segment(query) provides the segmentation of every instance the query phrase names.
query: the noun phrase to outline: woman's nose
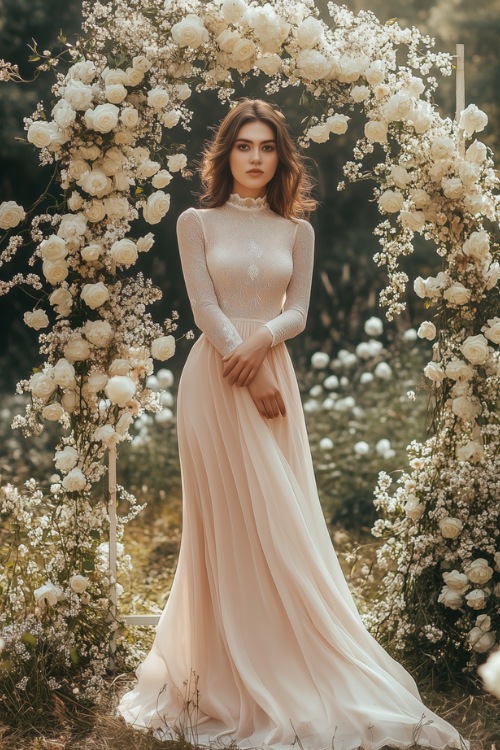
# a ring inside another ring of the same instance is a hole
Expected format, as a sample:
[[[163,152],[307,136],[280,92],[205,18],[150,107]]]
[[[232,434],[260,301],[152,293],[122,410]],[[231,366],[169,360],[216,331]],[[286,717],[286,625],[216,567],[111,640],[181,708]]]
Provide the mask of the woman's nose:
[[[259,149],[257,148],[253,150],[252,149],[251,157],[251,161],[254,162],[260,162],[261,158]]]

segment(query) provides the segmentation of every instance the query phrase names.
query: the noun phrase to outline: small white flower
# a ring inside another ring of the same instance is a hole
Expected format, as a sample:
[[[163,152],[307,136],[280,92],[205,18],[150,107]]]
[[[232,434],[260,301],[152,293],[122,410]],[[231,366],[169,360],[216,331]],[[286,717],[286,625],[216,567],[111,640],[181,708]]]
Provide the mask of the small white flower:
[[[478,667],[478,672],[484,683],[485,689],[500,699],[500,649],[498,649],[490,655],[487,661]]]
[[[324,352],[315,352],[311,357],[311,366],[315,369],[325,369],[329,363],[330,359],[328,354]]]

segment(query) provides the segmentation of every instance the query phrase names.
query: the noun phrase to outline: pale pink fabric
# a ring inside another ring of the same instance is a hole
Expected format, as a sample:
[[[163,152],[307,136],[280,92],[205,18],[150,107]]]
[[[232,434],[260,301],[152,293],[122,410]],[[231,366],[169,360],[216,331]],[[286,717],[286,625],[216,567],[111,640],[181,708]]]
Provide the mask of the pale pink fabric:
[[[332,545],[319,501],[297,381],[284,340],[303,328],[310,291],[313,233],[306,221],[297,225],[272,213],[263,201],[243,203],[232,197],[224,207],[200,211],[190,209],[179,218],[179,241],[186,282],[197,320],[204,332],[190,350],[179,384],[177,420],[183,488],[183,532],[178,564],[170,596],[159,622],[151,651],[137,670],[137,685],[123,696],[117,710],[129,723],[141,728],[151,727],[159,739],[175,738],[177,729],[196,744],[229,744],[233,739],[240,748],[266,747],[290,749],[298,735],[305,750],[406,747],[415,743],[436,748],[469,746],[456,729],[423,705],[414,679],[383,649],[364,627]],[[221,374],[221,352],[230,351],[262,324],[269,322],[275,341],[266,360],[275,375],[287,407],[287,415],[270,421],[260,415],[246,387],[230,386]],[[280,316],[285,291],[288,297]]]

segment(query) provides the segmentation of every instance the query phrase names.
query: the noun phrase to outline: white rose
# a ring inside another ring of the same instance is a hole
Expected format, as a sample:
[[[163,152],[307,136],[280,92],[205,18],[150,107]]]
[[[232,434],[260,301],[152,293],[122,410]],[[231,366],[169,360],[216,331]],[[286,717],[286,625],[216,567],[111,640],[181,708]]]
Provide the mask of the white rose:
[[[53,234],[41,242],[40,249],[43,260],[48,260],[52,261],[62,259],[66,256],[68,251],[64,240],[56,235]]]
[[[410,196],[414,204],[417,209],[423,208],[428,205],[431,199],[429,195],[425,190],[421,189],[416,189],[411,191]]]
[[[108,381],[105,390],[107,396],[113,404],[116,404],[121,407],[125,406],[127,402],[131,400],[136,391],[135,383],[128,376],[114,375]]]
[[[99,320],[95,321],[87,321],[83,328],[83,332],[89,341],[96,346],[101,347],[106,347],[112,340],[114,333],[113,328],[107,320]]]
[[[416,334],[421,338],[425,338],[431,340],[435,338],[436,334],[436,327],[432,322],[428,321],[424,321],[420,326]]]
[[[463,161],[460,166],[459,170],[459,174],[462,184],[467,187],[471,187],[477,181],[479,177],[480,169],[479,165],[473,163],[468,161]]]
[[[404,202],[404,195],[398,190],[385,190],[378,200],[379,209],[383,212],[388,213],[392,213],[397,212],[401,209]]]
[[[144,77],[144,73],[138,70],[133,67],[128,67],[126,70],[126,85],[131,87],[139,85],[143,81]]]
[[[500,318],[494,317],[495,318],[488,319],[486,324],[482,326],[481,330],[483,331],[486,338],[496,344],[500,344]]]
[[[365,76],[367,81],[371,86],[380,84],[383,80],[385,76],[385,71],[384,64],[380,61],[373,61],[368,67],[365,72]]]
[[[384,105],[382,110],[384,118],[390,121],[398,121],[407,119],[412,113],[412,101],[409,95],[403,92],[398,92],[400,93],[393,94]]]
[[[407,517],[413,520],[418,520],[423,515],[425,508],[423,504],[419,502],[417,498],[413,496],[411,496],[406,502],[404,506],[404,511]]]
[[[80,241],[80,237],[85,233],[87,226],[87,221],[83,214],[71,214],[63,214],[57,233],[58,236],[64,238],[62,239]]]
[[[307,137],[317,143],[322,143],[326,142],[329,138],[330,134],[330,130],[326,123],[322,123],[312,127],[308,129],[306,133]]]
[[[39,398],[45,401],[49,399],[57,388],[57,384],[53,378],[42,372],[38,372],[33,374],[30,378],[29,383],[29,387],[34,397]]]
[[[482,589],[475,589],[466,594],[465,597],[468,606],[475,610],[483,609],[486,605],[487,593]]]
[[[120,219],[126,217],[129,211],[130,205],[126,197],[114,194],[103,199],[103,203],[106,214],[107,217],[111,219]]]
[[[58,284],[66,278],[69,272],[68,266],[63,259],[53,261],[47,260],[42,263],[42,270],[43,274],[49,283],[53,285]]]
[[[276,75],[281,69],[282,65],[282,61],[278,54],[273,53],[263,57],[257,58],[255,65],[267,75],[270,76]]]
[[[391,91],[390,87],[386,84],[381,83],[373,87],[373,93],[377,99],[381,99],[387,97]]]
[[[196,49],[204,43],[208,41],[209,35],[200,18],[194,14],[189,13],[179,22],[173,25],[171,29],[171,34],[174,41],[181,47],[188,47],[192,49]]]
[[[92,223],[96,223],[103,220],[106,215],[105,205],[102,200],[93,199],[85,206],[84,213],[85,217]]]
[[[61,403],[64,409],[69,415],[79,408],[79,397],[75,391],[65,391],[61,399]]]
[[[14,201],[7,201],[0,204],[0,229],[8,229],[16,227],[25,217],[25,212],[23,208]]]
[[[54,459],[56,469],[65,473],[66,473],[76,466],[78,459],[78,452],[74,447],[66,446],[63,450],[56,451]]]
[[[155,87],[148,92],[147,101],[148,106],[153,108],[159,110],[163,109],[169,102],[170,98],[169,94],[164,88],[160,87]]]
[[[489,252],[490,246],[489,233],[484,230],[472,232],[463,245],[463,252],[470,257],[479,260],[484,260]]]
[[[456,451],[456,456],[459,461],[477,463],[482,460],[484,453],[484,449],[481,444],[473,440],[469,440],[465,445],[457,446]]]
[[[132,67],[137,70],[144,73],[150,70],[152,64],[150,60],[146,56],[142,55],[139,55],[132,58]]]
[[[109,290],[103,282],[99,282],[92,284],[85,284],[81,292],[81,297],[86,304],[93,309],[96,309],[106,302],[109,298]]]
[[[178,123],[180,119],[181,115],[180,111],[176,109],[164,113],[161,118],[161,122],[163,126],[169,129],[175,127]]]
[[[221,8],[224,19],[229,23],[235,23],[242,20],[246,14],[247,10],[247,6],[244,0],[223,0]]]
[[[224,52],[231,54],[237,42],[241,41],[241,35],[236,31],[228,29],[225,29],[217,36],[216,41],[220,49]]]
[[[169,210],[170,204],[170,195],[160,190],[153,193],[148,197],[146,205],[143,210],[143,216],[146,222],[153,224],[159,223]],[[171,165],[168,166],[172,169]]]
[[[249,39],[241,39],[237,41],[232,50],[232,59],[236,64],[243,63],[251,59],[256,51],[256,47],[253,41]]]
[[[84,60],[76,63],[69,68],[67,75],[67,79],[77,79],[86,84],[91,83],[97,74],[97,70],[95,65],[92,61]]]
[[[434,182],[441,183],[443,176],[448,172],[450,164],[445,160],[441,160],[434,163],[429,169],[429,176]]]
[[[111,376],[118,375],[128,375],[131,366],[129,361],[125,359],[121,358],[116,358],[111,364],[109,368],[109,373]]]
[[[91,105],[93,98],[93,91],[91,86],[87,85],[80,80],[76,79],[72,79],[65,85],[63,96],[65,100],[74,110],[83,111],[87,110]]]
[[[83,203],[83,199],[77,191],[72,191],[71,197],[67,200],[67,204],[68,208],[72,211],[78,211],[82,207]]]
[[[474,104],[470,104],[466,109],[461,112],[459,122],[459,128],[463,129],[466,135],[470,137],[473,133],[483,131],[489,121],[487,115]]]
[[[117,434],[122,436],[125,435],[128,429],[133,421],[133,415],[129,412],[125,412],[127,413],[122,414],[118,420],[116,424],[116,430]]]
[[[465,157],[468,161],[478,165],[483,164],[487,157],[487,150],[486,145],[476,140],[466,149]]]
[[[181,101],[185,101],[187,99],[191,96],[192,92],[191,88],[185,83],[181,84],[176,84],[174,87],[174,93],[177,99]]]
[[[104,389],[108,381],[108,377],[107,374],[100,371],[94,371],[88,376],[87,383],[87,387],[88,391],[92,393],[96,393]]]
[[[76,119],[76,112],[65,99],[60,99],[52,110],[52,115],[54,120],[61,129],[63,130],[69,127]]]
[[[354,86],[351,90],[350,95],[354,102],[358,103],[364,101],[369,98],[370,94],[370,89],[366,86],[361,86],[357,85],[359,86]]]
[[[157,172],[153,177],[151,183],[153,187],[157,189],[161,189],[169,185],[173,177],[167,170],[164,169]]]
[[[459,396],[452,400],[452,412],[465,421],[471,421],[481,413],[481,407],[477,402],[477,400],[472,400],[467,396]]]
[[[495,633],[492,631],[488,631],[484,632],[480,627],[475,627],[468,633],[468,640],[473,650],[479,653],[484,653],[490,650],[494,645],[496,641]],[[481,670],[484,665],[481,665],[478,669],[478,673],[481,674]],[[499,692],[499,698],[500,696],[500,690]]]
[[[72,590],[76,593],[83,593],[87,589],[91,582],[85,577],[79,574],[75,574],[70,578],[69,583]]]
[[[301,50],[298,54],[296,58],[297,67],[299,76],[309,81],[318,80],[327,76],[331,69],[331,65],[325,56],[320,52],[316,50]]]
[[[69,362],[84,361],[90,357],[90,348],[87,342],[81,336],[75,335],[69,341],[64,348],[64,356]]]
[[[93,196],[102,197],[112,191],[112,183],[109,177],[99,170],[92,170],[83,174],[77,181],[78,185],[89,194]]]
[[[400,218],[402,225],[414,232],[421,232],[425,225],[426,219],[425,214],[421,211],[411,211],[403,210],[400,214]]]
[[[445,585],[442,590],[438,598],[438,602],[451,609],[456,610],[461,608],[463,602],[462,595],[458,592],[456,590],[452,589]]]
[[[144,236],[138,239],[136,244],[138,252],[146,252],[150,250],[153,246],[154,242],[154,236],[151,232]]]
[[[459,178],[455,177],[445,178],[441,179],[441,184],[445,196],[451,199],[457,199],[463,196],[464,190],[463,184]]]
[[[413,123],[416,134],[422,134],[428,131],[435,115],[431,106],[428,102],[419,102],[412,112],[409,113],[408,120]]]
[[[105,96],[108,101],[113,104],[118,104],[122,102],[126,97],[128,92],[126,88],[121,84],[113,84],[109,85],[106,85],[105,92]]]
[[[387,140],[387,123],[380,121],[375,120],[371,120],[365,124],[364,131],[365,136],[369,141],[383,143]]]
[[[500,699],[500,649],[498,649],[490,655],[486,662],[480,665],[477,670],[484,683],[485,689]],[[494,633],[493,636],[493,642],[490,648],[492,648],[495,642]],[[471,631],[470,638],[471,636],[473,631]]]
[[[464,361],[457,358],[455,358],[449,362],[445,369],[446,375],[450,378],[457,381],[459,380],[463,380],[467,381],[472,379],[474,372],[470,365],[466,364]]]
[[[338,79],[343,82],[350,83],[356,81],[365,70],[366,66],[366,59],[362,56],[354,56],[348,53],[342,55],[340,59],[340,70],[338,75]]]
[[[138,256],[137,245],[130,239],[125,238],[114,242],[111,248],[110,253],[112,257],[118,265],[128,267],[132,265],[136,262]]]
[[[444,372],[441,366],[434,362],[429,362],[424,369],[425,376],[433,382],[437,384],[441,383],[445,376]]]
[[[73,299],[71,293],[67,289],[59,288],[52,292],[49,298],[49,302],[55,309],[58,314],[62,316],[67,316],[71,309]]]
[[[60,358],[54,367],[53,372],[53,377],[56,383],[63,388],[67,388],[74,389],[76,385],[76,379],[75,370],[72,364],[66,358]]]
[[[493,569],[489,566],[488,561],[484,558],[478,558],[465,566],[464,567],[464,571],[470,581],[475,584],[483,585],[489,581],[493,574]]]
[[[70,161],[68,168],[69,175],[75,180],[78,180],[82,175],[90,170],[90,166],[88,162],[83,159],[79,158],[75,158]]]
[[[92,120],[92,129],[102,133],[108,133],[118,125],[119,107],[110,103],[98,105],[93,111]]]
[[[26,312],[23,317],[23,319],[26,324],[27,325],[35,330],[39,330],[46,327],[49,323],[49,319],[46,313],[42,309],[38,309],[31,312]]]
[[[433,159],[436,160],[449,159],[454,155],[455,149],[455,144],[453,140],[446,136],[442,136],[433,140],[430,151]]]
[[[388,381],[392,378],[392,370],[389,364],[384,361],[380,361],[376,366],[374,370],[374,375],[380,379]]]
[[[53,584],[52,582],[48,581],[48,582],[35,590],[34,595],[36,602],[39,607],[44,608],[47,606],[55,606],[63,593],[62,588]]]
[[[98,427],[94,432],[93,436],[93,440],[103,442],[108,448],[114,445],[118,442],[118,436],[114,429],[112,425],[107,424],[103,426]]]
[[[136,127],[139,121],[139,114],[137,109],[131,106],[128,106],[123,108],[121,112],[120,117],[121,122],[126,126],[124,127],[132,128]]]
[[[326,123],[331,133],[337,134],[339,135],[344,134],[347,130],[349,117],[338,113],[327,118]]]
[[[398,188],[404,189],[412,179],[406,168],[401,165],[395,165],[391,167],[390,176]]]
[[[103,72],[102,76],[104,80],[105,86],[116,85],[125,85],[127,77],[126,72],[122,69],[118,68],[109,70],[107,67]]]
[[[172,172],[176,172],[180,170],[184,169],[187,164],[187,157],[183,154],[175,154],[168,157],[167,163],[168,169]]]
[[[489,356],[490,350],[486,338],[481,334],[474,336],[469,336],[460,347],[460,350],[465,357],[471,364],[476,365],[484,364]]]
[[[470,299],[471,295],[471,291],[459,282],[455,282],[443,292],[443,297],[453,304],[459,305],[463,305],[467,303]]]
[[[86,486],[87,482],[84,474],[79,468],[75,467],[69,471],[62,481],[63,487],[69,492],[77,492],[83,490]]]
[[[32,143],[35,147],[40,148],[48,147],[52,141],[54,136],[54,131],[50,123],[43,121],[34,121],[29,127],[27,133],[27,138],[28,142]]]
[[[49,421],[57,421],[61,418],[64,413],[64,409],[59,402],[55,402],[51,404],[44,407],[42,411],[42,417]]]
[[[154,340],[151,345],[151,353],[154,358],[158,360],[165,361],[174,355],[175,351],[175,338],[171,335],[160,337]]]
[[[439,526],[441,534],[444,538],[454,539],[458,537],[463,527],[463,523],[459,519],[452,517],[446,517],[439,520]]]
[[[324,34],[323,26],[321,22],[312,16],[309,16],[298,25],[296,32],[297,39],[299,46],[303,49],[310,49],[322,41]]]
[[[469,582],[467,576],[455,569],[450,572],[443,572],[443,578],[445,583],[449,588],[459,592],[460,594],[464,594],[469,587]]]
[[[497,262],[493,262],[489,267],[487,271],[484,275],[486,287],[488,289],[492,289],[497,283],[500,278],[500,264]]]

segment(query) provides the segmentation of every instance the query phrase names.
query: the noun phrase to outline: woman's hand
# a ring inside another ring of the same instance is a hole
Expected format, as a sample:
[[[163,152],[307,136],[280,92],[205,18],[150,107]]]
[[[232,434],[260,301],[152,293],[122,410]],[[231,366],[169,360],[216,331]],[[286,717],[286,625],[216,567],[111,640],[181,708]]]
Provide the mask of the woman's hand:
[[[286,410],[284,402],[276,380],[270,369],[264,364],[258,371],[248,388],[254,402],[262,416],[269,418],[274,418],[280,415],[285,416]]]
[[[272,343],[272,332],[265,326],[261,326],[247,339],[237,346],[230,354],[223,357],[223,377],[227,377],[229,385],[249,386],[259,370]]]

